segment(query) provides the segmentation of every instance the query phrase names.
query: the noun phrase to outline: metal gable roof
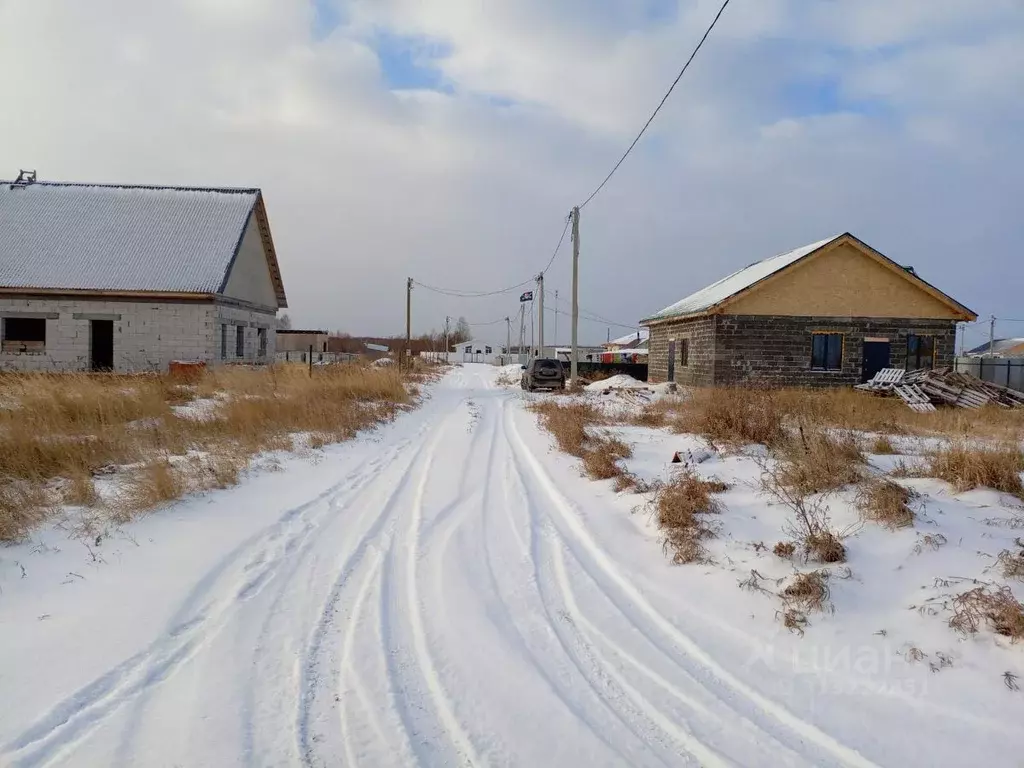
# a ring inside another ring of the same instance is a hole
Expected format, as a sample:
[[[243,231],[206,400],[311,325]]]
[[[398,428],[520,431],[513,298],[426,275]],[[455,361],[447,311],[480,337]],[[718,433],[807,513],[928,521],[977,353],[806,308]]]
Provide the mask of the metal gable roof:
[[[750,265],[690,295],[655,314],[647,319],[654,320],[703,312],[781,270],[842,236],[838,235],[768,258]]]
[[[189,188],[34,182],[23,184],[0,182],[0,288],[144,292],[216,293],[221,290],[247,224],[261,195],[258,189]]]

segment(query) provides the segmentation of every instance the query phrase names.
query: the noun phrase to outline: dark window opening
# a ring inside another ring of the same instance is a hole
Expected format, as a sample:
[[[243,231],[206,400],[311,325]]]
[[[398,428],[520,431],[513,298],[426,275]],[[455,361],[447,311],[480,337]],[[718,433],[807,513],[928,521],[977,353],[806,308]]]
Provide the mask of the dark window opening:
[[[46,320],[42,318],[23,318],[9,317],[3,319],[3,338],[2,343],[4,352],[41,352],[45,351],[46,335]]]
[[[907,338],[907,347],[906,370],[910,371],[920,369],[932,369],[934,365],[935,337],[929,336],[919,336],[915,334],[909,334]]]
[[[227,337],[228,333],[226,324],[221,324],[220,357],[222,360],[227,358]]]
[[[812,355],[811,366],[812,370],[818,370],[837,371],[842,369],[843,338],[842,334],[834,333],[814,333],[812,337]]]
[[[257,328],[258,342],[258,353],[260,357],[264,357],[267,355],[268,343],[267,328]]]
[[[240,325],[236,327],[236,333],[235,356],[239,358],[244,357],[245,351],[244,347],[245,339],[245,327]]]
[[[678,341],[680,353],[680,366],[684,367],[688,366],[689,343],[689,339],[682,339]]]

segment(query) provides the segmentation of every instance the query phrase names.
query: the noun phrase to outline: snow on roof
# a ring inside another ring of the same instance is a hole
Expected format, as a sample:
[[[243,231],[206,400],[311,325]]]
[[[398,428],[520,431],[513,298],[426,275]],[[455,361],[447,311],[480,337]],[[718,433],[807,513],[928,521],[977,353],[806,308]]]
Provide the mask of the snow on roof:
[[[692,294],[672,305],[651,316],[651,320],[675,316],[692,314],[708,309],[803,258],[841,236],[837,235],[772,257],[752,264]]]
[[[226,189],[132,186],[43,182],[20,184],[0,181],[0,286],[12,288],[203,293],[220,292],[247,223],[261,194],[258,189]]]
[[[649,338],[649,330],[645,329],[640,330],[616,339],[612,339],[608,344],[621,346],[638,340],[645,341]]]
[[[991,346],[991,353],[995,355],[1016,354],[1024,353],[1024,337],[1013,338],[995,339]],[[966,355],[986,355],[990,353],[990,342],[986,342],[968,351],[967,350]]]

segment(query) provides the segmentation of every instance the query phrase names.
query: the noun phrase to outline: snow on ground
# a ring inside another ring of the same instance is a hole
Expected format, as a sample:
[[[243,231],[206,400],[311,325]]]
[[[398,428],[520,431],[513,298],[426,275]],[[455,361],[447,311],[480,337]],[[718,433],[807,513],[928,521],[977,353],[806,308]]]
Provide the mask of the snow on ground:
[[[590,392],[601,392],[613,389],[648,389],[650,385],[625,374],[618,374],[608,378],[590,383],[583,388]]]
[[[623,430],[636,449],[629,468],[652,479],[669,475],[674,450],[693,458],[700,473],[728,481],[720,538],[710,543],[719,566],[670,566],[640,497],[582,478],[574,460],[557,452],[524,406],[533,396],[495,386],[496,368],[465,364],[427,388],[422,407],[356,440],[321,451],[319,462],[286,458],[277,472],[255,472],[238,487],[187,500],[132,524],[113,538],[82,543],[50,528],[29,542],[0,552],[0,765],[150,766],[315,765],[720,766],[1016,765],[1024,748],[1024,695],[1002,687],[1001,672],[1020,668],[1021,648],[1004,648],[988,633],[961,642],[941,617],[909,609],[934,594],[934,577],[977,573],[977,551],[998,552],[1013,532],[981,521],[1018,519],[1006,500],[986,490],[955,496],[934,481],[910,480],[925,494],[925,522],[898,534],[866,526],[849,540],[851,579],[832,582],[835,615],[815,615],[804,637],[786,631],[775,618],[778,599],[737,588],[753,567],[770,579],[791,569],[750,545],[778,530],[782,509],[769,506],[756,490],[756,465],[749,455],[720,456],[696,438],[631,427]],[[943,532],[946,546],[917,548],[924,532]],[[832,502],[837,524],[853,514],[847,499]],[[920,663],[906,661],[907,642],[930,655]],[[930,672],[941,651],[954,665]]]

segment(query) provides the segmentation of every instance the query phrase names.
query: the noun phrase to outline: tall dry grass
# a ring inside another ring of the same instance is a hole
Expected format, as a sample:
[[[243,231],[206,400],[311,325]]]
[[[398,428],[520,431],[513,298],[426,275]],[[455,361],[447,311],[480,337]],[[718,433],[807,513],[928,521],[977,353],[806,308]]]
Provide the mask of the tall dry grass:
[[[957,441],[930,454],[926,460],[925,471],[927,475],[947,481],[958,491],[965,491],[977,487],[987,487],[1017,496],[1024,499],[1024,486],[1020,476],[1024,469],[1024,456],[1018,444],[985,445],[973,444],[966,441]]]
[[[971,436],[1002,440],[1020,440],[1024,433],[1024,409],[1007,409],[992,405],[977,410],[942,408],[933,413],[920,413],[910,410],[901,400],[874,396],[848,388],[808,388],[762,389],[738,387],[713,387],[695,390],[686,398],[666,398],[648,407],[640,419],[654,426],[667,426],[676,430],[701,434],[714,442],[726,444],[762,443],[770,445],[783,427],[802,422],[836,429],[900,435],[964,437]],[[890,451],[892,446],[880,442],[878,453]]]
[[[545,399],[529,407],[540,416],[541,425],[552,434],[560,450],[581,460],[584,471],[589,478],[597,480],[616,479],[616,490],[624,490],[635,485],[633,479],[628,476],[619,461],[633,456],[630,445],[598,428],[607,421],[591,404],[576,402],[565,402],[554,399]]]
[[[219,368],[208,372],[191,387],[161,376],[98,376],[83,374],[0,374],[0,541],[17,540],[46,517],[54,503],[45,490],[54,479],[63,479],[63,503],[90,506],[99,503],[92,477],[103,468],[137,464],[145,467],[128,478],[120,499],[112,507],[136,513],[196,487],[225,487],[235,483],[248,460],[260,451],[291,448],[293,433],[316,433],[321,444],[349,439],[360,430],[392,417],[410,401],[409,378],[393,368],[352,365],[317,367],[312,374],[302,365],[284,365],[267,368]],[[176,468],[168,468],[165,459],[198,451],[210,457],[192,479],[175,484]],[[199,420],[177,415],[170,407],[202,396],[220,399],[210,418]]]

